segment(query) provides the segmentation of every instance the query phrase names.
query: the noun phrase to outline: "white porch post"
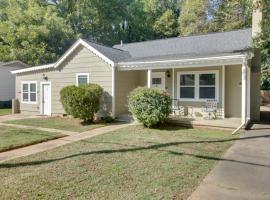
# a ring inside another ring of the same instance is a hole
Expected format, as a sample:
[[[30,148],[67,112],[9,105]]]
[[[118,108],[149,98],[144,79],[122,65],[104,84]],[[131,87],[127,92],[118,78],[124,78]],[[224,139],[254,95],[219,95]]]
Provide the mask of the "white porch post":
[[[151,81],[152,77],[151,79],[152,70],[150,69],[148,69],[147,74],[147,87],[150,88],[151,86]]]
[[[112,118],[115,118],[115,66],[113,66],[112,69]]]
[[[223,65],[222,68],[222,118],[225,118],[225,83],[226,85],[225,78],[225,65]]]
[[[176,69],[172,68],[172,99],[175,99],[175,70]]]
[[[241,113],[242,123],[246,123],[247,109],[246,111],[247,105],[247,61],[245,60],[243,60],[242,69],[242,106]]]
[[[251,70],[249,66],[247,68],[247,120],[250,120],[251,116],[250,118],[250,105],[251,107],[250,100],[250,92],[251,92],[250,88],[251,82],[250,84],[251,78]]]

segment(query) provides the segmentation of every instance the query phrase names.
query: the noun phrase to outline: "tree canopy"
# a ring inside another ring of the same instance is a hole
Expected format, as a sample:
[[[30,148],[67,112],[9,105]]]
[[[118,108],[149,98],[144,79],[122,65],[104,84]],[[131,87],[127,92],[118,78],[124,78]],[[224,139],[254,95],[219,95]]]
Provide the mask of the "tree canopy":
[[[0,61],[19,60],[32,65],[54,62],[79,37],[94,41],[108,45],[112,45],[121,42],[135,42],[184,35],[240,29],[251,26],[252,4],[252,0],[144,0],[35,0],[0,0]],[[264,33],[257,39],[257,43],[265,52],[269,51],[269,28],[264,28]],[[269,27],[269,21],[265,21],[264,23]],[[259,0],[268,3],[268,0]],[[269,15],[269,10],[264,12]]]

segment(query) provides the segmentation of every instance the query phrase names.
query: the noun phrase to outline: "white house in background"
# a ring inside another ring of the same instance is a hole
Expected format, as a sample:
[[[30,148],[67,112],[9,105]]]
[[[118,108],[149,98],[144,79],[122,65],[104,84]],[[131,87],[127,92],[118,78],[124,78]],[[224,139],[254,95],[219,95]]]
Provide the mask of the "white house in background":
[[[9,62],[0,62],[0,102],[7,102],[11,100],[13,98],[15,98],[15,75],[12,74],[11,71],[27,68],[29,66],[19,61],[11,61]]]

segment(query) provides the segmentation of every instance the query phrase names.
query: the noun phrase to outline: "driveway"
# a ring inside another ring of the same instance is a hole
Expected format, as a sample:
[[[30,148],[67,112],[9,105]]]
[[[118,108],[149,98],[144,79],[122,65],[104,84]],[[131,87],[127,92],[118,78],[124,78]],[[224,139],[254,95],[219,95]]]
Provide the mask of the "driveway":
[[[248,131],[228,150],[223,158],[204,180],[201,184],[191,196],[188,200],[256,200],[270,200],[270,124],[257,124],[252,127],[252,130]]]

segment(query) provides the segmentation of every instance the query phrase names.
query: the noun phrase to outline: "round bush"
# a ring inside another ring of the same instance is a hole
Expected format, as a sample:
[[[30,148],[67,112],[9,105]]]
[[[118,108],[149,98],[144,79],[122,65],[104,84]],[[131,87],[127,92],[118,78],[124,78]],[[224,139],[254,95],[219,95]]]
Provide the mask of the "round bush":
[[[136,118],[138,120],[143,123],[146,127],[151,127],[157,125],[161,123],[164,123],[165,119],[168,117],[172,110],[171,105],[171,100],[169,96],[164,92],[161,91],[157,89],[138,87],[140,88],[137,88],[131,92],[128,98],[128,104],[129,110]]]
[[[99,85],[95,84],[88,84],[77,87],[78,86],[68,86],[63,88],[60,93],[61,99],[62,104],[67,114],[71,115],[76,118],[80,118],[86,122],[92,122],[94,118],[95,113],[97,113],[99,109],[101,96],[102,96],[103,90]]]

